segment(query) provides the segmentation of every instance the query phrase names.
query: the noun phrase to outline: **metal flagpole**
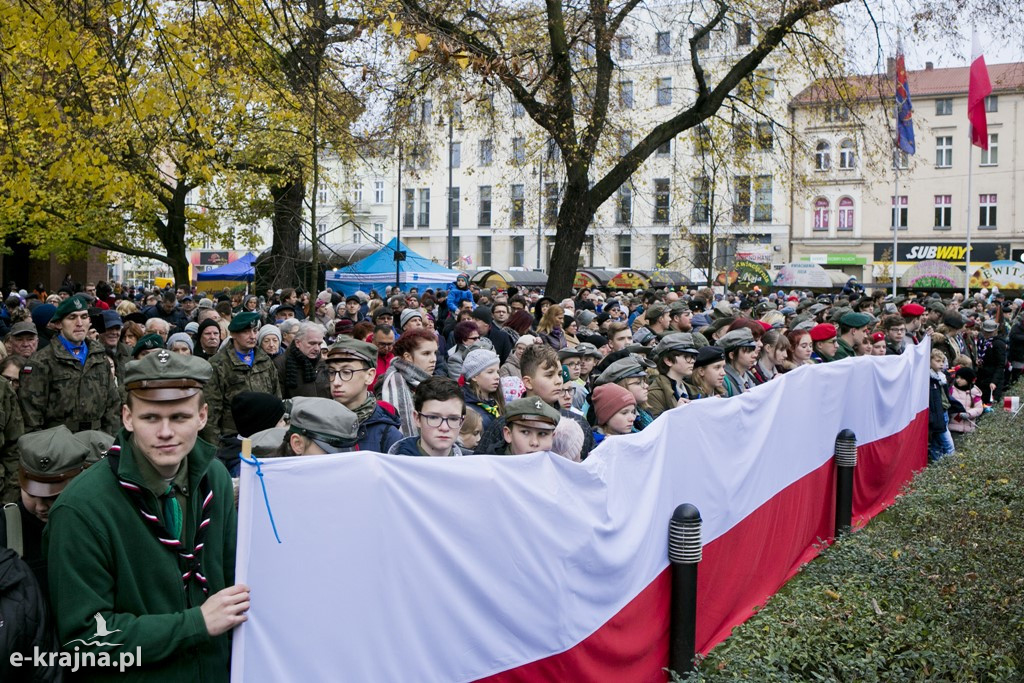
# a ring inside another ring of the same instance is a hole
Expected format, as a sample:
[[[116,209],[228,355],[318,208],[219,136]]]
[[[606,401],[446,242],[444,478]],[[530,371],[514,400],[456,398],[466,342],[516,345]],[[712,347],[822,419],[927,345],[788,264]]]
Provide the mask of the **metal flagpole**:
[[[895,183],[893,205],[893,236],[892,259],[892,292],[894,299],[897,295],[898,278],[897,273],[898,249],[898,238],[900,223],[899,184],[899,174],[900,150],[898,142],[894,149]],[[899,109],[897,106],[897,117]]]
[[[973,165],[973,149],[974,145],[972,141],[972,126],[969,125],[968,136],[969,146],[968,169],[967,200],[966,219],[967,219],[966,230],[965,276],[964,297],[965,305],[970,296],[969,289],[969,282],[971,275],[971,208]]]

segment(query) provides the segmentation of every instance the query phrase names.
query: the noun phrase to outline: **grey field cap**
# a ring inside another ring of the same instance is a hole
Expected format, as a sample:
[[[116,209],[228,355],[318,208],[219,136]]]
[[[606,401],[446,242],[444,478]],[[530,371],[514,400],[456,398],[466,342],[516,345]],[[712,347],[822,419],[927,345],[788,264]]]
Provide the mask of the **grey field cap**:
[[[692,334],[688,333],[675,333],[666,336],[660,340],[658,344],[653,348],[652,355],[656,358],[669,351],[677,351],[685,353],[696,354],[698,350]]]
[[[296,397],[292,401],[289,432],[298,434],[310,439],[328,454],[342,452],[352,447],[358,441],[358,419],[355,413],[333,399],[314,397]]]
[[[597,385],[612,383],[628,378],[635,377],[646,377],[648,373],[640,361],[632,357],[627,357],[618,360],[609,365],[596,380]]]
[[[745,327],[741,327],[731,331],[722,336],[718,341],[718,346],[725,351],[729,351],[738,348],[746,347],[751,348],[756,347],[757,342],[754,339],[751,330]]]

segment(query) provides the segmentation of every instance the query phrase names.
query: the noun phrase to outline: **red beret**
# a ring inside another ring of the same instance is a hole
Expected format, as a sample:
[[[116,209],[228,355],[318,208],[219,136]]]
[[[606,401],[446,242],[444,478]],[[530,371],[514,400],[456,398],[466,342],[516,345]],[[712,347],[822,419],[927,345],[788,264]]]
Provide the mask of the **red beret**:
[[[907,303],[900,308],[900,312],[903,317],[918,317],[924,314],[926,309],[918,303]]]
[[[881,341],[885,339],[885,334],[882,332],[876,332],[871,335],[872,342],[876,342]]]
[[[834,325],[827,323],[823,323],[817,325],[810,330],[810,335],[813,342],[824,341],[837,337],[837,331]]]
[[[756,322],[766,331],[768,331],[772,329],[772,325],[762,320],[758,320],[754,322]]]

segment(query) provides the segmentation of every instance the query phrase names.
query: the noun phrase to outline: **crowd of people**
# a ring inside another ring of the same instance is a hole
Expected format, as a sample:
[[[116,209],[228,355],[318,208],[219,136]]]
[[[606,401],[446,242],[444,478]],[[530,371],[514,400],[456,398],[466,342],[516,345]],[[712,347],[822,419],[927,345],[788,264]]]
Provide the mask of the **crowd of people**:
[[[255,294],[197,294],[185,287],[148,292],[102,283],[64,286],[56,293],[10,289],[0,313],[0,424],[3,440],[0,549],[0,614],[8,601],[20,605],[23,628],[0,629],[0,680],[57,680],[61,666],[16,666],[8,653],[55,652],[108,630],[127,648],[140,647],[144,670],[163,680],[226,679],[229,631],[247,618],[249,589],[233,582],[236,495],[243,438],[259,459],[363,451],[413,456],[519,455],[547,451],[580,463],[602,441],[645,429],[663,413],[698,400],[731,398],[801,367],[859,356],[895,355],[930,336],[929,457],[933,460],[954,452],[953,434],[968,433],[1024,369],[1024,301],[983,290],[967,300],[962,295],[866,293],[854,285],[837,294],[785,291],[650,290],[619,294],[585,288],[557,301],[535,288],[477,289],[464,273],[449,288],[314,294],[288,289]]]

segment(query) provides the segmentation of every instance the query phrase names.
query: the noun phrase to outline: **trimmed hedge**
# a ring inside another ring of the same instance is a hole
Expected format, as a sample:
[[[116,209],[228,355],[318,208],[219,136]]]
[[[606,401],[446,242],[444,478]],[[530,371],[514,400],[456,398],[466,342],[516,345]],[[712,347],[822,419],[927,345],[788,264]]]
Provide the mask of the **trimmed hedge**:
[[[686,681],[1024,681],[1024,414],[1015,420],[999,409],[982,421],[978,431],[957,441],[957,453],[923,470],[894,505],[862,530],[841,539],[800,572],[754,616],[711,652]]]

